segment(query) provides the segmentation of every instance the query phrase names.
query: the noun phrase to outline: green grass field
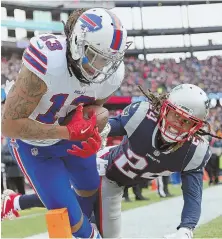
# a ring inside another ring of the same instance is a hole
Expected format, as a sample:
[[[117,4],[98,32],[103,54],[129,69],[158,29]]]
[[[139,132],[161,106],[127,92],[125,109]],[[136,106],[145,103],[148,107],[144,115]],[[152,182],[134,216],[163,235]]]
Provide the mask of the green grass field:
[[[46,232],[47,228],[46,227],[45,217],[46,209],[38,208],[27,210],[21,212],[21,217],[17,219],[10,221],[3,221],[1,224],[1,237],[6,238],[21,238],[29,236],[40,233]],[[158,194],[148,189],[143,189],[143,195],[151,199],[148,201],[135,201],[134,196],[131,190],[129,190],[129,195],[132,202],[127,202],[123,201],[122,206],[122,211],[132,209],[138,207],[144,206],[167,199],[159,198]],[[181,195],[181,191],[180,186],[175,187],[170,185],[170,192],[175,196]],[[200,233],[199,228],[196,233]],[[199,238],[201,234],[197,234]],[[205,189],[208,186],[204,185]],[[202,230],[208,230],[207,228]]]
[[[196,229],[194,233],[194,238],[222,238],[222,216],[221,216],[219,217],[218,217],[208,223],[201,226]]]

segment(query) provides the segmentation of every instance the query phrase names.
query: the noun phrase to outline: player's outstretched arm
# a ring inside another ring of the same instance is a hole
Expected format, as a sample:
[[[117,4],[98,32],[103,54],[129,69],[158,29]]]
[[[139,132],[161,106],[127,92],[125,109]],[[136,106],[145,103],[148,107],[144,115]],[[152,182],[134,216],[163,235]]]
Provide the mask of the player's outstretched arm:
[[[182,178],[182,188],[183,192],[184,204],[181,217],[181,222],[179,226],[178,225],[177,230],[175,233],[168,235],[164,236],[165,239],[170,239],[174,238],[176,239],[180,239],[184,238],[191,239],[193,238],[193,230],[196,226],[199,220],[201,211],[202,191],[202,183],[203,171],[201,170],[193,170],[195,171],[190,171],[182,172],[181,176]]]
[[[181,222],[179,226],[181,228],[187,228],[191,229],[191,230],[195,228],[199,220],[201,212],[202,193],[203,183],[203,171],[201,168],[200,170],[196,170],[188,172],[182,172],[181,176],[182,180],[182,188],[183,192],[184,204],[181,217]]]
[[[42,124],[38,122],[28,118],[34,110],[38,104],[42,97],[47,91],[47,87],[43,80],[37,77],[34,73],[30,71],[24,66],[23,66],[18,76],[17,80],[9,92],[7,97],[2,118],[2,132],[4,136],[12,138],[31,139],[69,139],[69,132],[65,126],[61,126]]]
[[[181,222],[179,226],[181,228],[187,228],[194,229],[196,226],[199,220],[201,212],[202,195],[203,187],[203,171],[206,164],[211,156],[211,152],[209,148],[209,145],[207,141],[203,139],[203,141],[199,141],[194,151],[190,150],[190,152],[194,153],[191,159],[184,169],[181,174],[182,182],[182,188],[183,192],[184,204],[181,217]],[[192,141],[196,144],[198,142]]]

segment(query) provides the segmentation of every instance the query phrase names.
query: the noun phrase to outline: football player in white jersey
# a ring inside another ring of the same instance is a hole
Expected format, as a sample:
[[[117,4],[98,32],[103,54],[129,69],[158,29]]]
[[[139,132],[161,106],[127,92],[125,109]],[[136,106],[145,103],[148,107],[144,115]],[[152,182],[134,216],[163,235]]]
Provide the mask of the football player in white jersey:
[[[23,64],[17,80],[8,94],[2,119],[2,134],[9,138],[9,146],[12,154],[16,159],[23,172],[44,204],[49,209],[67,207],[73,236],[86,238],[99,236],[98,232],[93,229],[87,218],[87,214],[91,212],[92,207],[99,184],[99,177],[96,166],[96,153],[100,147],[101,139],[96,128],[96,118],[94,113],[90,114],[90,120],[83,119],[82,104],[102,104],[120,85],[124,76],[124,68],[123,57],[129,45],[126,41],[127,33],[119,18],[109,10],[99,8],[86,10],[82,9],[73,12],[69,17],[64,29],[65,36],[59,36],[51,34],[46,34],[31,38],[30,44],[24,52],[22,60]],[[82,147],[80,141],[87,141],[88,158],[82,158],[72,155],[67,152],[74,144]],[[76,112],[67,126],[60,126],[58,122],[77,106]],[[75,194],[70,187],[71,180],[75,189]],[[83,215],[81,207],[85,210]]]

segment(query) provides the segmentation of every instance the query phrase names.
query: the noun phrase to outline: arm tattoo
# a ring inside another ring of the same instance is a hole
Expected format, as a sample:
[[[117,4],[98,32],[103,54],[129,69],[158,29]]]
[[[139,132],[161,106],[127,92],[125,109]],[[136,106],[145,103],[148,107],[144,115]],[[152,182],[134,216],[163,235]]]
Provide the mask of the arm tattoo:
[[[3,115],[3,120],[9,119],[14,120],[24,118],[28,118],[29,116],[34,110],[38,104],[45,92],[46,92],[47,88],[44,82],[40,79],[33,73],[28,70],[27,68],[23,68],[19,74],[19,77],[15,84],[12,87],[7,97],[4,114]]]
[[[26,118],[33,112],[32,107],[34,104],[33,102],[26,100],[21,96],[20,95],[16,95],[12,97],[11,97],[9,102],[8,103],[3,115],[3,119],[7,120],[8,119],[16,120],[17,119]]]
[[[27,77],[22,77],[22,86],[21,88],[24,93],[25,94],[29,97],[33,98],[34,99],[41,97],[42,97],[45,83],[34,74],[35,73],[30,72],[29,76]]]
[[[57,128],[55,125],[48,125],[48,130],[43,129],[41,124],[35,121],[31,120],[29,120],[25,125],[18,130],[18,135],[19,133],[20,138],[25,139],[45,139],[56,138],[56,135],[58,135]]]
[[[20,126],[15,129],[15,133],[19,138],[28,139],[46,139],[55,138],[58,134],[56,125],[43,125],[35,121],[28,118],[36,108],[40,100],[47,90],[46,84],[33,73],[28,70],[28,69],[23,67],[16,82],[12,87],[7,97],[5,107],[2,118],[2,123],[3,125],[10,121],[16,120],[20,120],[20,123],[16,124]],[[26,120],[21,122],[21,119]]]

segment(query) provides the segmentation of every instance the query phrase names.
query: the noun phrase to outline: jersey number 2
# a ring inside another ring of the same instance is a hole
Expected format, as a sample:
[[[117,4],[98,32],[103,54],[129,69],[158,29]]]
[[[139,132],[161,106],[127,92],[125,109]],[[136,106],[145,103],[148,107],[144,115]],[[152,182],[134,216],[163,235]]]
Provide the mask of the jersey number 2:
[[[127,158],[123,153],[116,161],[115,159],[115,163],[118,169],[124,174],[128,177],[133,179],[134,178],[138,175],[129,169],[132,168],[140,171],[146,168],[148,164],[145,158],[134,153],[132,150],[128,149],[127,152]]]

